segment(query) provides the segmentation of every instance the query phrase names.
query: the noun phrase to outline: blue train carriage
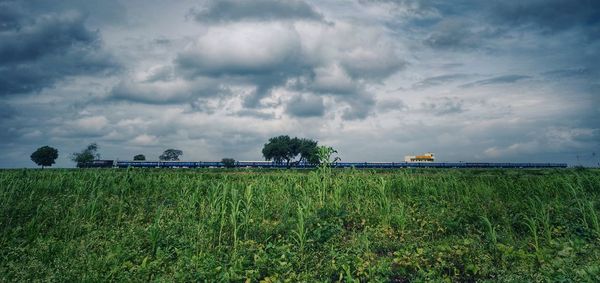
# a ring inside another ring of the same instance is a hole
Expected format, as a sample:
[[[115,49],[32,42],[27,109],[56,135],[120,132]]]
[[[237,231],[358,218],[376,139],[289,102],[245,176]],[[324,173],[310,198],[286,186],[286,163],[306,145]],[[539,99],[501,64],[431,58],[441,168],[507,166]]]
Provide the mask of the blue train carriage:
[[[126,168],[130,167],[137,168],[160,168],[160,162],[152,161],[117,161],[116,163],[116,167],[121,168]]]
[[[197,167],[200,168],[220,168],[224,167],[224,164],[221,162],[197,162]]]
[[[277,163],[273,161],[239,161],[237,164],[238,167],[257,168],[287,168],[287,164],[283,163]],[[293,168],[293,164],[291,164],[292,166]]]
[[[165,162],[160,162],[160,167],[163,168],[196,168],[197,164],[197,162],[192,162],[172,161],[163,161]]]
[[[500,163],[464,162],[454,163],[432,162],[337,162],[332,164],[332,167],[339,168],[355,168],[359,169],[380,168],[567,168],[567,163]],[[115,166],[119,168],[126,168],[130,167],[141,168],[222,168],[226,166],[221,162],[205,162],[167,161],[115,161],[109,160],[96,160],[83,164],[78,164],[78,167],[85,168],[109,168]],[[235,167],[258,168],[286,168],[289,166],[285,163],[278,163],[271,161],[235,161]],[[288,167],[297,168],[313,168],[317,165],[306,163],[293,163]]]

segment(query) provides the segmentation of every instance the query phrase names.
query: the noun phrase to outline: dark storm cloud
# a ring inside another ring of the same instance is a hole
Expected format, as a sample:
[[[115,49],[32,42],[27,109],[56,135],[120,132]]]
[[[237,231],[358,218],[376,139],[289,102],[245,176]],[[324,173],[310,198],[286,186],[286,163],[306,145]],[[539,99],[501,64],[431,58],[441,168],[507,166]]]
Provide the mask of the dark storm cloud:
[[[227,22],[245,20],[258,20],[262,21],[279,20],[292,20],[299,19],[322,20],[323,16],[307,3],[300,0],[256,0],[252,1],[238,0],[219,0],[215,1],[209,1],[204,7],[191,9],[190,13],[197,22]]]
[[[230,94],[229,89],[216,81],[210,80],[197,80],[187,81],[179,79],[175,80],[147,80],[139,82],[132,79],[128,79],[120,82],[111,89],[109,97],[105,98],[109,101],[126,101],[159,105],[164,104],[172,104],[193,103],[199,98],[213,98],[223,94]],[[150,78],[155,78],[154,74],[150,74]]]
[[[1,102],[0,103],[0,121],[11,118],[17,113],[16,109],[8,104]]]
[[[311,95],[297,95],[289,101],[286,107],[287,113],[293,116],[298,117],[320,117],[324,115],[325,109],[323,98],[317,96]]]
[[[521,1],[513,0],[515,1],[496,1],[491,7],[491,20],[495,23],[506,25],[537,28],[545,32],[556,32],[579,26],[584,27],[592,27],[600,23],[600,2],[593,0],[543,0]]]
[[[425,35],[422,43],[433,48],[438,49],[457,51],[464,50],[477,50],[483,48],[499,48],[495,45],[500,37],[510,37],[511,32],[538,32],[545,35],[556,35],[561,32],[571,30],[576,30],[588,40],[594,41],[600,38],[600,2],[592,0],[532,0],[528,1],[514,0],[495,0],[489,1],[467,0],[448,1],[438,0],[367,0],[359,2],[374,4],[386,3],[398,8],[390,9],[390,13],[399,13],[403,20],[408,20],[412,28],[422,31]],[[394,28],[397,24],[389,23]]]
[[[21,21],[24,16],[18,7],[10,3],[0,2],[0,31],[8,30],[12,30],[20,27]]]
[[[374,107],[376,102],[373,96],[367,93],[358,93],[357,95],[349,97],[336,97],[336,101],[339,103],[348,105],[349,107],[344,110],[341,117],[345,120],[361,120],[366,118],[373,113]]]
[[[23,8],[25,10],[35,14],[62,13],[70,11],[76,11],[88,17],[91,22],[95,25],[110,25],[123,24],[127,22],[127,10],[119,0],[87,1],[75,0],[28,0],[24,1],[5,1],[8,2],[19,3]]]
[[[435,18],[466,17],[476,18],[496,24],[511,26],[529,26],[549,31],[558,31],[578,26],[591,26],[600,22],[600,2],[593,0],[530,0],[526,1],[518,0],[493,0],[489,1],[467,0],[446,1],[442,0],[358,0],[364,3],[386,3],[393,4],[405,11],[409,11],[419,19],[423,17]]]
[[[507,84],[514,83],[531,78],[531,76],[523,75],[518,75],[514,74],[516,75],[507,75],[499,76],[488,79],[481,80],[462,85],[461,87],[465,87],[482,86],[486,85],[503,84]]]
[[[99,33],[88,29],[84,24],[85,19],[81,14],[74,12],[62,14],[54,14],[28,15],[20,11],[21,7],[11,2],[7,2],[0,5],[14,8],[5,10],[4,13],[13,13],[11,24],[3,24],[4,30],[0,34],[0,95],[35,92],[50,86],[68,76],[98,74],[115,70],[117,66],[113,58],[102,50]]]

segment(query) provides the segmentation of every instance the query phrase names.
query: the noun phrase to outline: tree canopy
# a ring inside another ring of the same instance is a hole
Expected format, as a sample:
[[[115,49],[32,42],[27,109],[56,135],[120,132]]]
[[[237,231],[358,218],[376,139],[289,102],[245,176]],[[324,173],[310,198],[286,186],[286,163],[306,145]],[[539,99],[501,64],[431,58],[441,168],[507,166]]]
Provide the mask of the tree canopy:
[[[317,151],[318,142],[310,139],[296,137],[292,138],[286,135],[281,135],[281,136],[270,138],[268,143],[265,144],[262,151],[263,155],[266,160],[272,160],[277,163],[286,163],[289,167],[292,162],[302,163],[304,162],[312,164],[318,164],[319,162]],[[295,161],[297,156],[300,156],[299,160]]]
[[[100,159],[100,155],[101,154],[97,153],[98,149],[98,145],[95,143],[93,143],[89,145],[79,153],[73,153],[71,157],[72,161],[76,162],[78,167],[81,167],[83,164],[91,162],[96,159]]]
[[[139,155],[135,155],[133,159],[135,161],[145,161],[146,159],[145,155],[141,154],[137,154]]]
[[[225,168],[234,168],[235,166],[235,160],[231,158],[223,158],[221,162],[222,162]]]
[[[168,149],[164,151],[162,155],[158,156],[161,161],[179,161],[179,156],[183,155],[183,151],[176,149]]]
[[[58,157],[58,150],[52,147],[48,146],[44,146],[39,148],[34,152],[30,156],[32,161],[43,168],[45,166],[52,166],[55,162],[55,161]]]

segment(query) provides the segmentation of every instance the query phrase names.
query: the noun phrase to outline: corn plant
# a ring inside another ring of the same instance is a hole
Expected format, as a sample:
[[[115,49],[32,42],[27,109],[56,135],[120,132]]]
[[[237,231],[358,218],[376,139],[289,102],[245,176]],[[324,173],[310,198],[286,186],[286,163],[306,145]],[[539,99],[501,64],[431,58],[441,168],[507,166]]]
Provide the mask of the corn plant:
[[[85,170],[0,170],[0,281],[91,281],[318,282],[480,282],[494,281],[527,282],[550,281],[596,282],[599,277],[600,234],[598,209],[600,170],[557,170],[419,169],[379,170],[338,169],[323,166],[312,170],[131,169]]]

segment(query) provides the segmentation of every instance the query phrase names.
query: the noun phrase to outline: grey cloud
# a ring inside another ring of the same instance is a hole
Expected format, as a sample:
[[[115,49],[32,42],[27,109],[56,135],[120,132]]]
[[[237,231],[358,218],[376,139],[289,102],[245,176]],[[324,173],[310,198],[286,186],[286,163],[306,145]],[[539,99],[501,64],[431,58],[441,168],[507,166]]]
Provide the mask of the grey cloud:
[[[167,45],[171,43],[173,41],[167,38],[161,37],[160,37],[155,39],[152,41],[156,44],[161,45]]]
[[[203,141],[211,155],[213,155],[212,159],[207,159],[210,160],[220,160],[220,158],[227,157],[233,158],[237,160],[262,160],[262,156],[256,153],[260,152],[260,149],[270,136],[263,133],[251,131],[252,130],[242,130],[215,128],[209,128],[203,132],[190,134],[190,138]],[[207,160],[205,156],[202,160]]]
[[[354,78],[364,78],[378,80],[386,78],[404,68],[407,63],[394,54],[392,49],[384,50],[390,53],[384,55],[384,56],[372,54],[361,54],[364,56],[349,56],[343,59],[341,63],[349,74]],[[377,52],[383,50],[372,50],[369,52]]]
[[[496,1],[491,7],[491,18],[495,23],[507,25],[527,27],[528,26],[539,29],[545,32],[556,32],[579,26],[592,26],[600,24],[600,2],[591,0],[542,0],[526,1],[526,2],[514,0],[515,1]]]
[[[187,101],[192,97],[189,91],[178,89],[166,89],[158,90],[151,84],[146,84],[143,82],[121,81],[111,89],[109,100],[118,100],[161,105],[159,104],[182,103]]]
[[[471,75],[459,73],[460,74],[450,74],[442,75],[426,78],[412,85],[413,90],[414,89],[421,89],[440,85],[452,82],[459,80],[465,79],[471,76]]]
[[[372,0],[367,8],[341,1],[304,0],[314,13],[282,7],[304,2],[242,1],[207,2],[213,14],[199,8],[185,18],[190,3],[156,1],[0,0],[0,73],[0,93],[30,93],[26,95],[1,95],[0,105],[0,167],[34,166],[28,157],[35,148],[48,143],[62,151],[58,166],[73,166],[66,155],[94,141],[100,142],[103,158],[131,158],[134,153],[144,153],[155,158],[167,147],[182,148],[187,160],[260,159],[260,148],[269,137],[292,132],[315,138],[340,150],[342,159],[350,161],[396,161],[406,154],[432,150],[447,161],[576,162],[576,156],[600,151],[598,142],[600,109],[597,60],[600,29],[596,2],[572,1]],[[242,9],[246,5],[277,3],[262,11]],[[128,70],[122,77],[110,76],[121,65]],[[486,86],[481,88],[450,88],[445,85]],[[403,91],[389,91],[402,86],[410,88]]]
[[[561,32],[572,31],[578,35],[578,39],[582,39],[588,42],[593,42],[600,38],[600,2],[589,0],[533,0],[529,1],[513,0],[493,0],[489,1],[467,0],[450,1],[430,0],[382,0],[378,1],[360,1],[364,2],[387,3],[398,8],[389,10],[397,13],[404,20],[399,23],[394,23],[395,19],[388,23],[391,27],[407,28],[404,22],[408,22],[409,27],[426,35],[422,39],[424,44],[435,49],[457,51],[502,51],[502,39],[513,39],[524,34],[530,35],[535,33],[545,36],[561,36]],[[572,36],[567,40],[573,40]]]
[[[522,155],[536,156],[543,152],[546,156],[559,155],[556,153],[561,153],[564,155],[570,155],[570,159],[577,159],[577,162],[583,162],[591,166],[590,162],[596,162],[599,160],[589,160],[592,155],[594,148],[598,149],[600,145],[598,141],[600,136],[600,129],[571,127],[542,126],[536,129],[527,129],[521,133],[521,137],[516,137],[513,139],[500,141],[500,145],[488,148],[484,152],[486,155],[497,158],[503,156],[511,158]],[[587,150],[592,149],[592,151]]]
[[[434,115],[441,116],[445,115],[461,113],[465,111],[464,106],[464,102],[456,98],[444,97],[443,98],[439,98],[432,102],[426,103],[422,103],[423,110],[434,114]]]
[[[377,102],[377,107],[379,111],[383,113],[393,111],[400,111],[407,110],[408,106],[401,100],[386,100],[384,101],[382,100]]]
[[[0,102],[0,121],[14,117],[17,113],[17,110],[13,107],[10,105],[6,103]]]
[[[24,15],[17,5],[10,3],[4,2],[0,2],[0,31],[16,29],[20,27],[22,19]]]
[[[265,120],[271,120],[275,118],[275,115],[272,113],[268,113],[261,111],[253,109],[244,109],[235,113],[236,116],[247,117],[252,117]]]
[[[118,70],[118,64],[113,57],[101,49],[100,37],[98,32],[87,29],[84,24],[85,18],[75,12],[65,14],[54,14],[34,15],[19,14],[18,25],[5,25],[11,27],[0,33],[0,95],[34,92],[53,85],[57,82],[69,76],[110,73]]]
[[[489,1],[467,0],[450,1],[436,0],[373,0],[364,2],[381,2],[392,3],[399,7],[401,11],[415,11],[411,14],[416,15],[417,19],[424,14],[433,19],[444,19],[456,17],[465,17],[476,18],[486,22],[498,25],[517,27],[527,27],[540,29],[546,31],[559,31],[578,26],[590,26],[600,23],[600,5],[597,1],[589,0],[531,0],[527,1],[515,0],[493,0]]]
[[[218,100],[219,103],[215,104],[212,102],[216,101],[210,97],[202,97],[204,98],[199,98],[191,102],[190,103],[191,111],[189,112],[202,112],[208,114],[214,114],[216,110],[221,108],[224,106],[220,103],[223,101]]]
[[[253,1],[235,0],[220,0],[216,1],[208,1],[205,6],[199,9],[193,9],[189,12],[197,22],[228,22],[244,20],[258,20],[262,21],[279,20],[310,19],[308,20],[322,20],[323,16],[307,3],[300,0],[257,0]]]
[[[170,80],[155,80],[137,81],[130,79],[123,80],[113,87],[107,99],[115,101],[127,101],[151,104],[177,104],[191,102],[198,98],[205,98],[216,97],[223,94],[229,94],[230,90],[225,86],[221,85],[218,81],[204,78],[198,78],[194,80],[188,81],[180,79]]]
[[[318,96],[310,95],[297,95],[289,101],[286,107],[287,113],[293,116],[298,117],[320,117],[324,115],[325,109],[323,98]]]
[[[469,49],[473,49],[481,46],[484,35],[482,32],[476,32],[472,30],[473,26],[466,22],[461,20],[443,20],[434,27],[435,31],[428,36],[424,41],[424,43],[434,48],[456,50]]]
[[[247,159],[248,153],[253,152],[260,148],[269,138],[262,134],[247,131],[245,132],[228,132],[211,138],[210,146],[219,154],[223,157],[230,157],[239,160]]]
[[[160,81],[164,82],[168,81],[172,81],[175,77],[174,71],[172,66],[160,66],[149,70],[149,73],[145,81],[146,82],[156,82]]]
[[[373,108],[375,106],[376,102],[372,95],[365,93],[359,93],[358,95],[349,97],[337,97],[336,101],[347,104],[349,107],[344,110],[342,114],[342,119],[347,120],[361,120],[372,114]]]
[[[499,76],[488,79],[481,80],[466,84],[460,86],[462,87],[466,87],[481,86],[499,84],[507,84],[514,83],[531,78],[531,76],[523,75],[502,75],[504,76]]]
[[[26,10],[36,14],[58,13],[58,14],[70,11],[76,11],[88,17],[90,22],[96,26],[99,25],[110,25],[123,24],[127,22],[127,8],[118,0],[89,1],[73,0],[41,0],[13,1],[9,0],[5,2],[19,3]]]
[[[318,37],[316,42],[306,41],[315,39],[306,36],[314,36],[306,31],[328,34],[335,31],[335,27],[318,24],[311,26],[312,30],[302,30],[302,35],[294,25],[277,22],[273,23],[235,23],[222,26],[212,27],[193,44],[179,54],[175,60],[176,73],[188,79],[205,76],[226,81],[228,84],[253,85],[255,90],[245,96],[243,106],[247,108],[262,108],[261,100],[270,94],[274,88],[281,87],[312,93],[319,96],[329,95],[344,96],[345,104],[358,108],[355,115],[346,114],[346,117],[366,117],[374,103],[360,96],[368,96],[364,90],[365,83],[378,83],[403,68],[407,63],[396,55],[393,43],[389,42],[383,35],[366,33],[359,36],[346,44],[343,37]],[[333,51],[335,55],[323,61],[323,56]],[[342,32],[347,33],[352,32],[346,27]],[[369,103],[354,103],[358,99]],[[317,46],[308,48],[308,44]],[[310,115],[321,114],[316,112]]]
[[[542,76],[552,79],[571,78],[576,77],[580,77],[589,75],[592,72],[587,68],[569,68],[565,69],[560,69],[548,71],[541,73]]]

